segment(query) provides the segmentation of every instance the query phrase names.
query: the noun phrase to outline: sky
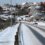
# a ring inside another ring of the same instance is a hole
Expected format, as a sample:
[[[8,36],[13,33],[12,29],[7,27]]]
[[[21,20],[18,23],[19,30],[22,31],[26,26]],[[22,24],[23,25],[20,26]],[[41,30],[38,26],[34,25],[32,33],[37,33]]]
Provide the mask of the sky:
[[[18,3],[19,4],[27,2],[41,2],[45,1],[45,0],[6,0],[0,0],[0,4],[7,4],[7,3],[11,4],[11,1],[12,1],[12,5],[13,3],[14,5]]]

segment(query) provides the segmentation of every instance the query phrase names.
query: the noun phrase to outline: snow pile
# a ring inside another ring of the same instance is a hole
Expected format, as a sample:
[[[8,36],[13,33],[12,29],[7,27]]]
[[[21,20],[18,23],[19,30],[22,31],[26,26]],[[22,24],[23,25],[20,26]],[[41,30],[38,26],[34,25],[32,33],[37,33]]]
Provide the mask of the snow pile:
[[[45,22],[38,22],[37,21],[38,25],[43,26],[45,26]]]
[[[19,24],[15,25],[11,27],[6,28],[4,31],[0,32],[0,45],[14,45],[15,37]]]

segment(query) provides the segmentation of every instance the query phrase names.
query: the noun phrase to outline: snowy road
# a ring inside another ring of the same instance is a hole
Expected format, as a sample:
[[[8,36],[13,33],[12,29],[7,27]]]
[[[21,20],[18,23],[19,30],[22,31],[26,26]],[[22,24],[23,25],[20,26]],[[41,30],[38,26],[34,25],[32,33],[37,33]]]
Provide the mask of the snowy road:
[[[20,28],[19,32],[20,30],[19,35],[19,45],[45,45],[45,32],[38,28],[32,25],[27,25],[29,24],[22,23],[20,27]]]
[[[15,37],[17,31],[18,31],[18,41],[19,41],[19,45],[45,45],[45,28],[41,26],[40,26],[40,28],[39,28],[39,26],[36,26],[36,25],[31,25],[27,23],[22,22],[11,27],[6,28],[4,31],[0,32],[0,45],[14,45]],[[40,29],[42,27],[43,29]],[[44,32],[43,29],[44,29]],[[20,26],[19,25],[20,24]]]

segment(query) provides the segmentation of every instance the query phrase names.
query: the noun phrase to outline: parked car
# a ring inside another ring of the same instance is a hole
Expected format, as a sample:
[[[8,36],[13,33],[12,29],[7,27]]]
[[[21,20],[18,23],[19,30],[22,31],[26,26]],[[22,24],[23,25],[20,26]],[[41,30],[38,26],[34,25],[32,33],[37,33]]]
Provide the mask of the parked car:
[[[38,24],[36,21],[34,24]]]

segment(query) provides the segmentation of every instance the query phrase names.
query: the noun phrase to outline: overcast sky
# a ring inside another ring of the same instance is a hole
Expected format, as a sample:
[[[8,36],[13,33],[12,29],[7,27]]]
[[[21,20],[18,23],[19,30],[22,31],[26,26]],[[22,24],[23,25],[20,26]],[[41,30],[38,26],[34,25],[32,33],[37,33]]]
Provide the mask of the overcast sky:
[[[6,3],[7,5],[7,3],[11,4],[11,1],[12,1],[12,4],[14,4],[18,3],[19,4],[27,2],[41,2],[45,1],[45,0],[5,0],[0,0],[0,4],[2,4]]]

